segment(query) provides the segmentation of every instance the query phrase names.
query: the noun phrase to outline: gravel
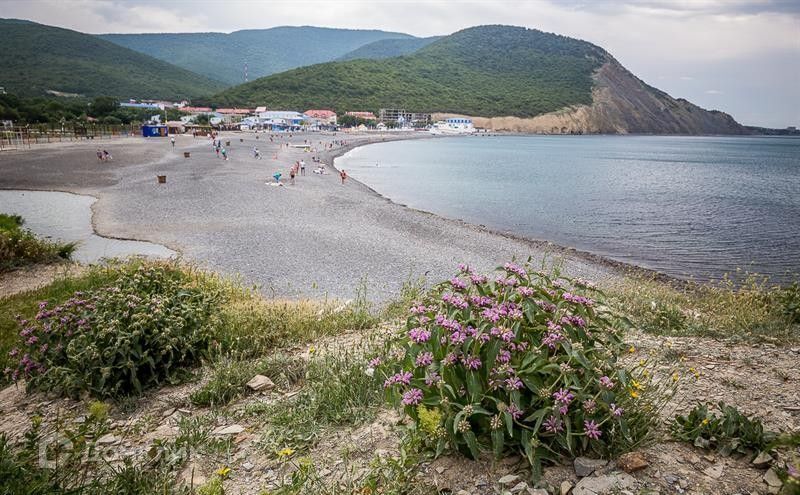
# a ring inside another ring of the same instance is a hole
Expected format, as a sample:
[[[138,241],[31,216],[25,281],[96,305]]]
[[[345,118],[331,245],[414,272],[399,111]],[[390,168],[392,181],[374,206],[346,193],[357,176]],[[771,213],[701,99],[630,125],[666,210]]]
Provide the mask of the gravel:
[[[563,272],[600,281],[620,276],[623,270],[599,259],[549,244],[508,237],[478,227],[397,205],[350,178],[343,186],[331,165],[332,155],[339,155],[349,147],[336,147],[333,152],[320,154],[329,167],[330,175],[313,174],[312,154],[297,148],[279,147],[278,142],[300,144],[307,138],[318,147],[320,141],[345,140],[351,145],[383,140],[381,136],[300,134],[269,142],[269,134],[227,133],[221,139],[231,141],[229,162],[216,157],[207,138],[178,135],[174,150],[167,139],[133,137],[35,146],[29,150],[0,153],[0,188],[61,190],[97,196],[93,219],[95,230],[102,235],[160,243],[181,252],[184,258],[225,274],[240,275],[245,283],[257,285],[266,296],[353,298],[364,283],[370,300],[380,301],[395,297],[405,281],[423,276],[431,283],[451,277],[460,261],[487,272],[511,258],[563,263]],[[281,171],[287,183],[290,165],[303,157],[307,174],[297,178],[296,185],[268,186],[274,172]],[[114,158],[110,163],[99,163],[94,155],[97,147],[108,149]],[[256,161],[250,149],[257,144],[264,158]],[[157,184],[156,175],[167,175],[167,184]],[[191,158],[185,159],[182,152],[191,151]]]

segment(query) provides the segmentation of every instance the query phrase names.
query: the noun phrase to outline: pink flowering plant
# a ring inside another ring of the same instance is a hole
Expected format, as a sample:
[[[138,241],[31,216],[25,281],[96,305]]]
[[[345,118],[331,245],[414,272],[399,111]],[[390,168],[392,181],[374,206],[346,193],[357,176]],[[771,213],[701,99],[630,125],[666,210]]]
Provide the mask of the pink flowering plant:
[[[391,397],[428,433],[438,453],[450,446],[474,458],[484,450],[492,450],[498,456],[507,451],[521,452],[536,469],[543,461],[590,452],[608,456],[615,437],[628,434],[627,420],[640,386],[617,360],[623,349],[621,334],[628,320],[615,314],[603,303],[603,294],[588,281],[548,275],[514,263],[506,263],[493,278],[478,274],[463,264],[458,275],[434,288],[421,303],[413,305],[399,344],[401,360],[396,369],[387,370],[384,386]]]
[[[40,302],[37,315],[31,320],[18,318],[20,343],[8,353],[15,366],[5,368],[5,374],[13,381],[25,381],[30,388],[56,391],[73,397],[85,392],[100,397],[139,394],[146,388],[165,382],[175,382],[187,374],[185,367],[196,363],[209,348],[212,341],[212,326],[216,297],[214,293],[195,286],[193,281],[177,267],[169,264],[144,264],[121,276],[114,285],[85,293],[77,291],[70,299],[59,305],[52,305],[46,301]]]

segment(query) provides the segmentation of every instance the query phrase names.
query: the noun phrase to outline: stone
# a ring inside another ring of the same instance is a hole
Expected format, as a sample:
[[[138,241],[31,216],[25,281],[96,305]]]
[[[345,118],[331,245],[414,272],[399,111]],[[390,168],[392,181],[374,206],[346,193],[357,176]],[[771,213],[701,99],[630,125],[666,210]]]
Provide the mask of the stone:
[[[625,472],[630,473],[643,469],[649,466],[649,463],[641,452],[630,452],[620,456],[617,462],[617,466]]]
[[[626,489],[634,489],[636,486],[636,480],[630,475],[626,473],[618,473],[599,476],[582,478],[573,489],[572,495],[597,495],[611,493]]]
[[[782,483],[776,472],[775,472],[773,468],[769,468],[766,472],[763,478],[766,483],[771,487],[781,487]]]
[[[271,390],[275,386],[271,379],[263,375],[258,374],[254,376],[247,384],[250,389],[257,392]]]
[[[499,479],[498,482],[500,485],[509,486],[517,482],[520,478],[518,475],[508,474]]]
[[[704,474],[714,479],[718,479],[722,476],[724,469],[724,463],[718,463],[703,470]]]
[[[574,461],[574,466],[575,472],[578,477],[585,477],[591,475],[594,471],[607,465],[607,461],[599,459],[594,459],[583,457],[577,457]]]
[[[212,431],[212,434],[221,436],[228,435],[235,435],[240,433],[244,431],[244,427],[235,423],[234,425],[224,426],[219,427]]]
[[[548,491],[542,488],[534,488],[536,489],[530,488],[529,487],[527,491],[528,495],[549,495]]]
[[[176,408],[172,407],[170,407],[162,411],[162,417],[165,418],[171,416],[176,410]]]
[[[527,490],[528,486],[526,482],[522,481],[520,482],[510,489],[510,493],[515,494],[517,494]]]
[[[193,461],[182,470],[178,478],[179,482],[180,482],[191,488],[199,487],[205,484],[207,480],[206,477],[201,474],[200,466]]]
[[[254,464],[248,461],[241,465],[242,469],[248,472],[252,471],[254,467]]]
[[[441,474],[445,472],[445,468],[441,466],[437,466],[435,469],[435,471],[439,474]]]
[[[566,480],[561,483],[560,488],[560,495],[569,495],[573,487],[572,483]]]
[[[773,460],[773,458],[768,452],[764,451],[759,453],[752,462],[753,465],[760,468],[765,468],[769,466]]]
[[[120,439],[112,434],[109,433],[102,436],[97,439],[96,444],[101,445],[112,445],[120,442]]]

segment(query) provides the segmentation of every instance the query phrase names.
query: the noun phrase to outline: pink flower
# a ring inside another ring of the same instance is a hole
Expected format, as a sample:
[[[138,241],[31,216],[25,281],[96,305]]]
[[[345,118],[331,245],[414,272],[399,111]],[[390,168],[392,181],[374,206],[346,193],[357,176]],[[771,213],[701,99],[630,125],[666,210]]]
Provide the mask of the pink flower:
[[[382,362],[382,358],[379,356],[375,357],[369,361],[369,366],[373,368],[375,368],[379,366]]]
[[[467,287],[467,283],[457,277],[450,279],[450,283],[454,289],[454,290],[461,291],[465,290]]]
[[[518,407],[513,403],[508,406],[507,411],[512,417],[514,420],[518,420],[522,415],[523,411],[518,408]]]
[[[602,376],[599,380],[601,386],[602,386],[608,389],[613,389],[615,385],[613,381],[607,376]]]
[[[404,393],[402,397],[402,404],[409,406],[410,405],[416,405],[420,404],[423,398],[423,393],[420,389],[412,388]]]
[[[472,370],[476,370],[480,368],[482,363],[479,357],[475,356],[467,357],[461,359],[463,363],[466,368]]]
[[[588,437],[594,439],[599,439],[602,434],[597,423],[593,420],[589,421],[584,421],[585,432]]]
[[[433,360],[433,354],[430,352],[423,352],[418,354],[415,361],[416,366],[421,367],[427,366],[431,364]]]
[[[523,383],[518,377],[514,376],[513,376],[511,377],[510,377],[505,380],[506,388],[510,390],[518,390],[522,388],[523,387]]]
[[[426,342],[430,339],[431,332],[421,327],[416,327],[418,328],[414,328],[408,332],[409,338],[414,342],[418,344]]]
[[[529,287],[522,286],[517,288],[517,292],[524,297],[529,297],[533,295],[534,294],[534,290],[533,289]]]
[[[563,423],[561,419],[551,415],[545,422],[544,425],[547,432],[553,433],[557,433],[563,430]]]

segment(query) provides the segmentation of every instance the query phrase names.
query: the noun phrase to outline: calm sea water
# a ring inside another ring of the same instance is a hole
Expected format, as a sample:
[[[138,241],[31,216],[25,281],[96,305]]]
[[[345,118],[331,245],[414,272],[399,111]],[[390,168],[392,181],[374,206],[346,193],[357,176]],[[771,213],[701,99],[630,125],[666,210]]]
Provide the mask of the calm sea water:
[[[383,143],[358,148],[338,160],[336,165],[390,199],[409,206],[534,239],[548,240],[679,277],[716,279],[740,269],[768,275],[777,283],[795,280],[800,269],[800,139],[776,137],[573,136],[480,137],[472,136]]]

